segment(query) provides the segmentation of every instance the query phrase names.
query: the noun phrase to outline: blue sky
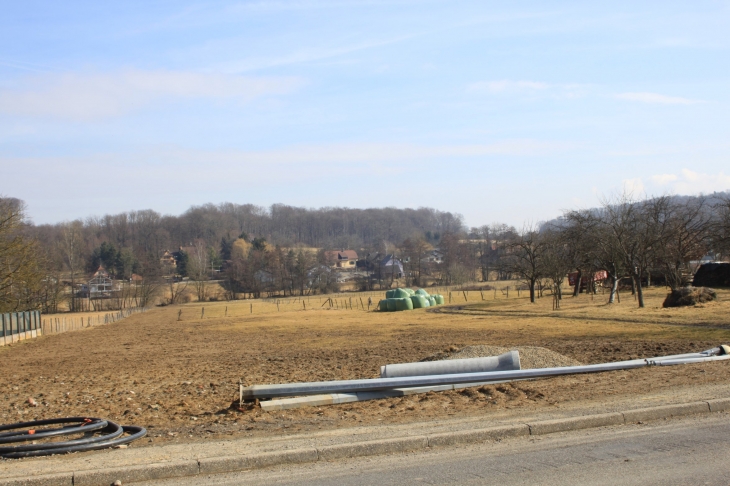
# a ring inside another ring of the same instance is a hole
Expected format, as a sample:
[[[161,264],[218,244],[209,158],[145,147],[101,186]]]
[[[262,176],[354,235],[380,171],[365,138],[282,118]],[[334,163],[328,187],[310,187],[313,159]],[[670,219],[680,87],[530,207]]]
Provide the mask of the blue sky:
[[[470,226],[501,222],[516,224],[553,218],[563,209],[596,206],[600,197],[628,188],[637,195],[684,194],[730,190],[730,2],[518,2],[388,1],[185,2],[181,1],[73,2],[28,1],[7,3],[0,18],[0,194],[24,199],[34,223],[54,222],[137,209],[177,214],[194,204],[229,202],[268,205],[279,202],[298,206],[399,207],[427,206],[462,213]]]

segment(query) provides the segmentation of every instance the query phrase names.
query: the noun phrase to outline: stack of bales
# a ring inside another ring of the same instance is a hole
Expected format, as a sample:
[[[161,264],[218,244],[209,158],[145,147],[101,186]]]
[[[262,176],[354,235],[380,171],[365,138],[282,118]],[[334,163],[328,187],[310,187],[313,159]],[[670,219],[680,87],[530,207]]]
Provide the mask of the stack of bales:
[[[386,291],[386,298],[380,301],[379,306],[379,311],[393,311],[410,310],[429,307],[444,304],[444,299],[442,295],[430,295],[423,289],[414,290],[406,288],[397,288]]]

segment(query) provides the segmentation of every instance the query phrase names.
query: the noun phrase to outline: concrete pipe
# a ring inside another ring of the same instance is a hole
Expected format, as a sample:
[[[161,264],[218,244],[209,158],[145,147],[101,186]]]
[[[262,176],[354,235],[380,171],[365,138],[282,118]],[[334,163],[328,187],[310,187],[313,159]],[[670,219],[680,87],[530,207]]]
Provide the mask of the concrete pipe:
[[[513,350],[498,356],[476,358],[407,363],[385,365],[380,368],[382,378],[436,375],[470,373],[494,371],[503,371],[520,370],[520,360],[518,351]]]

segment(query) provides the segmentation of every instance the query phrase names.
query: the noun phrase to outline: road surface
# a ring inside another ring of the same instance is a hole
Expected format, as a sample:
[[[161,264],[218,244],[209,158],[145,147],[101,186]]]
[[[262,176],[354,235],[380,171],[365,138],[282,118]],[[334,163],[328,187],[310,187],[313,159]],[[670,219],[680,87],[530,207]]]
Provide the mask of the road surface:
[[[284,466],[263,470],[144,483],[151,486],[267,484],[272,485],[359,485],[363,484],[394,485],[450,484],[557,485],[730,485],[730,414],[714,414],[644,424],[619,426],[527,438],[516,438],[493,443],[461,447],[434,449],[429,451],[354,459],[329,463],[324,462],[297,466]]]

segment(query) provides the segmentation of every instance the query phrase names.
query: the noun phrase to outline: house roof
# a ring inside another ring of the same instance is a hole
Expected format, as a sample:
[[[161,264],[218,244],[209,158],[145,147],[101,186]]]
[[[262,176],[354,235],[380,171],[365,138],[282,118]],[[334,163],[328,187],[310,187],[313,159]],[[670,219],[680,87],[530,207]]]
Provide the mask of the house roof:
[[[108,277],[109,275],[102,265],[100,265],[96,271],[92,276],[92,278],[99,277]]]
[[[380,265],[385,266],[396,265],[400,266],[401,264],[400,260],[396,258],[392,254],[388,254],[381,260]]]
[[[334,250],[329,251],[325,251],[325,257],[329,260],[357,260],[358,258],[356,251],[352,250],[339,250],[341,251]]]

